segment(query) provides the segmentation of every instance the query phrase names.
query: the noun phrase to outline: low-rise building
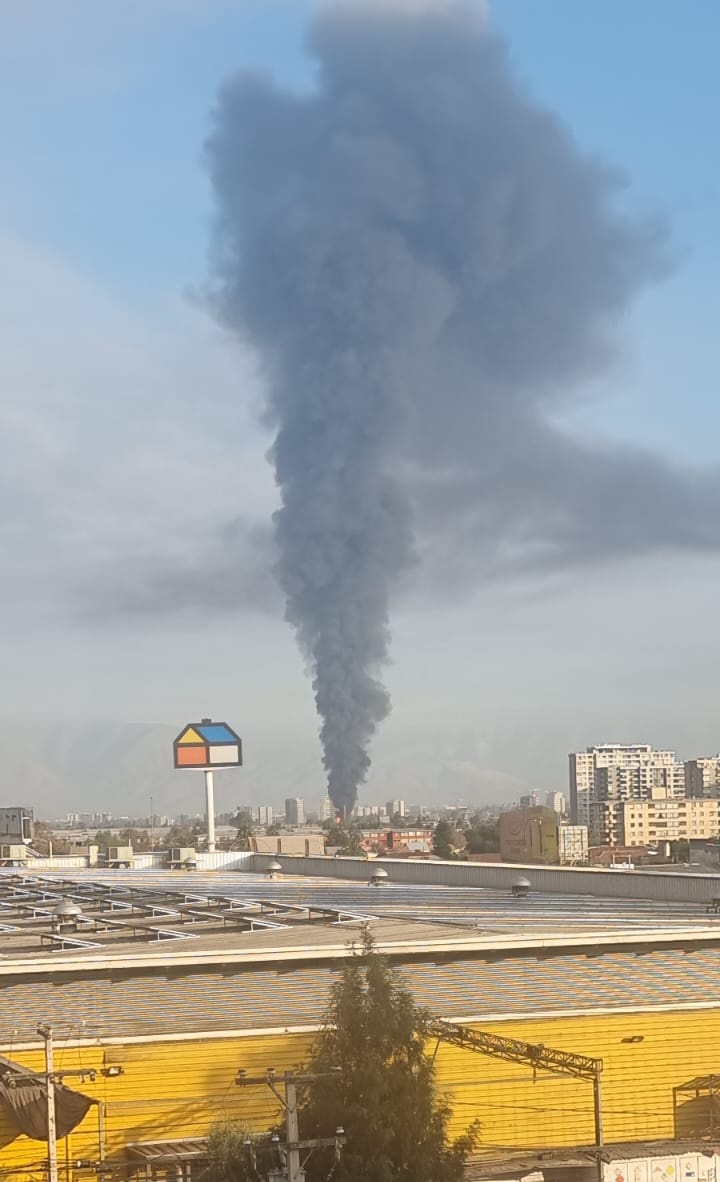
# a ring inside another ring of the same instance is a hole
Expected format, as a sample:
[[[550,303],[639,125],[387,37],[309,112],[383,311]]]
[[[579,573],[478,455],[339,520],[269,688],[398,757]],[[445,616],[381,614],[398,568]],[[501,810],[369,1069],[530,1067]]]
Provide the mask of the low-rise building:
[[[540,806],[527,808],[517,808],[501,813],[499,819],[500,856],[503,862],[536,862],[550,864],[557,864],[559,860],[558,843],[558,820],[556,814],[550,809]]]
[[[298,835],[255,835],[249,840],[253,852],[261,854],[282,854],[300,856],[321,856],[325,854],[325,843],[324,836],[320,834]]]
[[[386,832],[387,851],[395,854],[405,852],[426,854],[432,852],[433,830],[428,828],[407,828],[403,829],[391,829]]]

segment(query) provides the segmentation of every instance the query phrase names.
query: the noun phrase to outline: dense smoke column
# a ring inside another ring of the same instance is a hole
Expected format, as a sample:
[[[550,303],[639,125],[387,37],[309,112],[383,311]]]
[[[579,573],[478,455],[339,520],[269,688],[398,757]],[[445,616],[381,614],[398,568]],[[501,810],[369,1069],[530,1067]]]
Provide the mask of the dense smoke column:
[[[458,0],[360,1],[328,8],[315,19],[309,43],[318,63],[316,87],[308,94],[286,93],[259,76],[240,74],[223,87],[207,152],[218,210],[215,257],[216,312],[225,325],[257,348],[265,371],[268,421],[276,432],[272,455],[282,503],[275,519],[278,578],[286,597],[286,612],[311,667],[330,793],[335,806],[349,811],[369,767],[368,743],[390,706],[379,676],[388,654],[388,605],[392,584],[413,559],[414,511],[451,542],[455,533],[483,543],[510,535],[516,549],[532,542],[533,520],[566,526],[563,507],[545,490],[574,476],[572,447],[542,417],[578,381],[596,372],[609,356],[615,319],[637,287],[659,270],[656,233],[616,213],[617,176],[582,155],[559,123],[525,97],[508,68],[502,46],[482,30],[476,5]],[[591,455],[583,466],[595,481],[589,514],[611,487]]]

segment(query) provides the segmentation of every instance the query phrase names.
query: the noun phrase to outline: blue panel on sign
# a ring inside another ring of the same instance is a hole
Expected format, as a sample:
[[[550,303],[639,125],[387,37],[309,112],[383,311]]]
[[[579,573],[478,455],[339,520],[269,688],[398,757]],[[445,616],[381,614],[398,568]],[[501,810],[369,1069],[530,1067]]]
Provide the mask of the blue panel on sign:
[[[210,743],[237,743],[238,738],[229,727],[221,724],[214,724],[212,725],[200,725],[195,727],[204,740]]]

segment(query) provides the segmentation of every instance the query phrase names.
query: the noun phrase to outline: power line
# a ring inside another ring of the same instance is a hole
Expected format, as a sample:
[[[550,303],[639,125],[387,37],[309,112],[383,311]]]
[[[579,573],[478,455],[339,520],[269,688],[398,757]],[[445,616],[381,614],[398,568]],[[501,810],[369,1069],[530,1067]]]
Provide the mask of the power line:
[[[268,1068],[264,1076],[250,1076],[242,1069],[238,1071],[235,1082],[239,1087],[264,1085],[268,1087],[284,1109],[286,1121],[286,1142],[284,1146],[280,1146],[278,1137],[278,1148],[282,1157],[287,1182],[305,1182],[304,1166],[314,1150],[318,1148],[334,1148],[336,1162],[345,1143],[344,1130],[339,1126],[333,1138],[316,1138],[301,1140],[299,1134],[297,1092],[298,1085],[325,1079],[338,1079],[341,1073],[340,1067],[321,1073],[302,1073],[286,1072],[278,1078],[273,1068]],[[309,1151],[301,1163],[301,1152],[305,1150]]]

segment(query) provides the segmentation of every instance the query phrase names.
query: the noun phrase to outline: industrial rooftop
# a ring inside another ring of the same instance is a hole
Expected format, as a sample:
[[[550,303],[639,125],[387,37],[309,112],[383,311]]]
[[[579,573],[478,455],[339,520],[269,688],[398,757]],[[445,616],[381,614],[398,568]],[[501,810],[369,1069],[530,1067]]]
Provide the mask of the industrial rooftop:
[[[68,877],[0,871],[0,975],[21,961],[66,964],[113,958],[125,961],[152,956],[173,964],[203,955],[235,953],[242,960],[324,955],[347,948],[366,923],[388,951],[426,950],[428,946],[449,951],[609,943],[626,944],[645,939],[670,942],[683,935],[713,943],[720,935],[720,918],[697,903],[673,903],[534,893],[520,899],[503,890],[385,883],[381,886],[299,876],[272,878],[262,874],[87,870]]]
[[[440,1016],[460,1019],[699,1005],[720,991],[720,920],[697,905],[664,904],[551,895],[516,899],[501,891],[388,884],[380,887],[301,877],[272,880],[255,873],[84,872],[67,879],[6,872],[0,876],[0,994],[5,1028],[16,1042],[31,1038],[38,1019],[60,1023],[64,1037],[85,1038],[280,1028],[318,1024],[341,961],[367,922],[379,948],[393,955],[418,1002]]]

